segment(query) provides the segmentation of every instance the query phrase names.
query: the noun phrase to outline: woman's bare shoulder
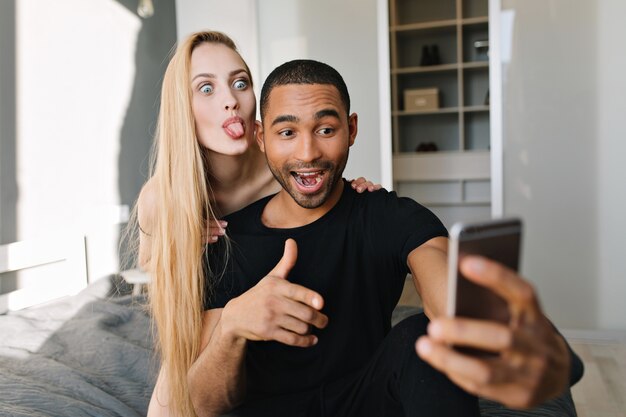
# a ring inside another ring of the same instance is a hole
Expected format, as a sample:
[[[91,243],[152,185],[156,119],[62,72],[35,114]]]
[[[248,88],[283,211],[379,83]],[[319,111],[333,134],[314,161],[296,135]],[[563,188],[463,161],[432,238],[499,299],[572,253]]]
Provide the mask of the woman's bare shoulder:
[[[151,230],[156,216],[157,198],[157,185],[153,176],[145,183],[140,192],[137,204],[137,214],[140,228],[146,233],[149,234]]]

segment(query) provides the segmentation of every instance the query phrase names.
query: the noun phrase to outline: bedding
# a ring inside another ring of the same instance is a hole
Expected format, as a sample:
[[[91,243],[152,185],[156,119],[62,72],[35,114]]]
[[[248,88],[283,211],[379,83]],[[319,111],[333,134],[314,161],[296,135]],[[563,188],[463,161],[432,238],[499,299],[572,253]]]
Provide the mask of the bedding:
[[[145,306],[145,297],[128,295],[131,291],[116,275],[98,280],[76,295],[41,305],[0,316],[0,416],[23,417],[58,416],[74,417],[95,416],[102,417],[117,416],[128,417],[145,416],[158,370],[158,358],[154,355],[152,327]],[[577,415],[569,391],[561,397],[531,411],[512,411],[490,401],[480,400],[481,416],[513,416],[528,417]],[[415,308],[399,307],[394,313],[394,323],[416,312]]]
[[[149,319],[143,307],[143,297],[120,296],[116,279],[109,277],[95,282],[78,294],[46,304],[0,316],[0,415],[25,417],[44,416],[125,416],[132,417],[145,415],[157,372],[158,361],[153,352],[153,337]]]

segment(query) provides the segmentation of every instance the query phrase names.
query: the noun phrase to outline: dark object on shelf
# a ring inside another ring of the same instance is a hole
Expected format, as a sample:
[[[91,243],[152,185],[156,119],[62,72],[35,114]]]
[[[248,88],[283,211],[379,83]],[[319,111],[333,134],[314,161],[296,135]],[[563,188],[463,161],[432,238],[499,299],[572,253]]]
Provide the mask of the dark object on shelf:
[[[436,144],[432,142],[420,142],[416,149],[416,152],[434,152],[438,151],[438,148]]]
[[[429,48],[426,44],[422,48],[422,53],[420,63],[421,66],[427,66],[432,65],[432,59]]]
[[[431,53],[432,65],[440,65],[441,63],[441,59],[439,54],[439,50],[437,45],[432,45],[431,48]]]
[[[489,106],[490,104],[490,97],[489,88],[486,93],[484,101],[484,105]]]
[[[425,44],[422,48],[422,53],[420,62],[420,66],[424,66],[441,65],[441,59],[439,54],[439,50],[437,45],[433,45],[429,46]]]

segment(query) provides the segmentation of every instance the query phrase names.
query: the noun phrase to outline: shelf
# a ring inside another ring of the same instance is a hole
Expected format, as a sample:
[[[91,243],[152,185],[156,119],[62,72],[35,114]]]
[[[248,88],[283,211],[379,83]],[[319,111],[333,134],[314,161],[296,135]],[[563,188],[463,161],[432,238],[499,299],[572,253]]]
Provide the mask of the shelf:
[[[466,18],[461,20],[453,19],[437,21],[418,23],[405,24],[393,26],[390,27],[390,32],[394,32],[398,33],[401,32],[422,31],[424,30],[454,28],[459,24],[465,26],[487,24],[489,20],[488,16],[481,16],[479,17]]]
[[[445,20],[429,22],[398,25],[390,27],[390,32],[402,32],[417,31],[435,29],[455,28],[457,24],[457,19],[452,19],[450,20]]]
[[[477,112],[489,112],[490,110],[490,106],[486,105],[479,105],[475,106],[467,106],[462,109],[462,111],[466,113]]]
[[[403,153],[395,154],[393,158],[393,175],[394,181],[431,181],[454,180],[485,180],[490,178],[490,151],[467,151],[445,152],[441,151],[429,153]]]
[[[424,73],[437,72],[454,71],[458,70],[459,66],[458,64],[454,63],[450,64],[427,66],[418,66],[408,67],[393,69],[391,71],[392,74],[411,74]]]
[[[390,65],[392,98],[393,160],[393,179],[399,195],[409,196],[434,211],[446,225],[456,221],[489,216],[491,175],[490,150],[489,59],[485,48],[475,49],[475,42],[489,40],[489,0],[390,0]],[[439,108],[431,110],[405,110],[405,92],[409,90],[437,88],[439,93]],[[439,65],[421,66],[423,55],[434,45],[438,47]],[[433,143],[438,150],[434,152],[414,152],[420,145]]]
[[[475,17],[462,19],[462,25],[466,26],[473,25],[488,24],[489,20],[488,16],[481,16],[479,17]]]
[[[487,105],[477,105],[475,106],[466,106],[459,109],[458,107],[442,108],[434,110],[418,111],[393,111],[391,116],[412,116],[429,115],[444,114],[457,113],[460,111],[467,113],[476,112],[489,112],[491,108]]]
[[[459,113],[459,107],[451,107],[449,108],[440,108],[435,110],[415,111],[393,111],[392,114],[394,116],[410,116],[427,115],[442,114]]]
[[[404,75],[424,73],[443,72],[449,72],[459,70],[459,64],[453,63],[454,64],[449,64],[429,66],[416,66],[391,69],[391,74],[398,75]],[[476,61],[474,62],[465,62],[461,64],[461,68],[470,70],[473,69],[489,69],[489,61]]]
[[[464,62],[462,65],[463,69],[489,69],[489,62],[487,61],[474,61],[472,62]]]

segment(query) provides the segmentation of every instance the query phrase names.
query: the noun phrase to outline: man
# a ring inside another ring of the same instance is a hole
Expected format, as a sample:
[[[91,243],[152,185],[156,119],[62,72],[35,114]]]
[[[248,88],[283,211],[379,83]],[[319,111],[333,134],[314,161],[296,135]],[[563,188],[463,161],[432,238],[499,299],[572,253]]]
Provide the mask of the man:
[[[257,127],[257,140],[271,170],[283,188],[277,195],[267,197],[228,217],[232,246],[225,259],[223,248],[213,247],[211,267],[218,279],[208,287],[202,352],[187,375],[192,399],[197,414],[212,416],[230,412],[234,415],[387,416],[444,416],[479,415],[476,397],[464,392],[485,396],[515,407],[530,407],[559,394],[567,387],[569,356],[566,345],[543,316],[531,287],[513,272],[481,258],[466,259],[462,266],[467,276],[501,294],[508,302],[514,318],[510,325],[445,318],[447,231],[432,213],[415,202],[384,191],[356,195],[341,177],[357,133],[357,114],[349,114],[349,94],[341,76],[328,65],[304,59],[283,64],[268,76],[261,93],[261,123]],[[426,313],[407,319],[390,330],[391,313],[400,296],[407,271],[411,272]],[[448,347],[450,343],[478,347],[500,353],[499,357],[488,361],[460,354]],[[429,318],[433,319],[425,336]]]

